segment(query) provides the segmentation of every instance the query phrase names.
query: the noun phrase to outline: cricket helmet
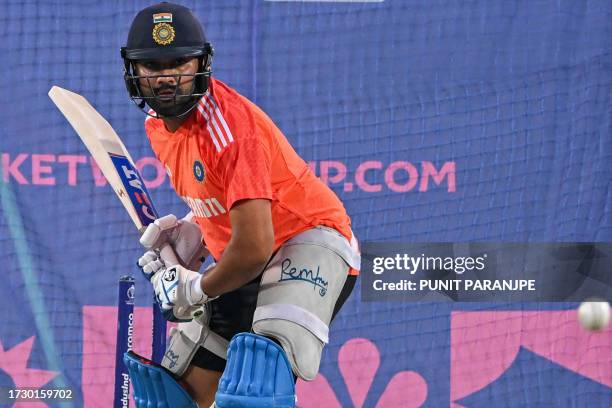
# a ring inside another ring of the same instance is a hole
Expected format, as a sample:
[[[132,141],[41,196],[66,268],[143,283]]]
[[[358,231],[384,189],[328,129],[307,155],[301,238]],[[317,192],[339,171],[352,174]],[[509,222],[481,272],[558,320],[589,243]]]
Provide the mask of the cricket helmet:
[[[157,117],[182,117],[191,111],[208,88],[211,71],[213,48],[206,38],[201,23],[191,10],[183,6],[165,2],[147,7],[140,11],[133,20],[129,32],[126,46],[121,48],[121,56],[124,61],[124,79],[130,97],[140,109],[148,113],[145,109],[145,103],[155,111]],[[143,61],[180,59],[197,58],[199,62],[197,72],[192,75],[167,75],[139,76],[134,63]],[[151,85],[153,80],[165,76],[175,76],[178,84],[187,80],[193,79],[190,92],[186,93],[179,92],[179,85],[176,86],[172,104],[163,103]],[[152,94],[146,95],[142,91],[139,81],[147,81]]]

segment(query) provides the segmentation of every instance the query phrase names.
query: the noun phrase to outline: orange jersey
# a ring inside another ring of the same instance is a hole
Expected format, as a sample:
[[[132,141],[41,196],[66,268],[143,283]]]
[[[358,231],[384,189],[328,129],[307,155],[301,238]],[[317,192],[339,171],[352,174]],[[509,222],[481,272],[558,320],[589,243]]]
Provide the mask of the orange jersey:
[[[162,120],[149,117],[145,120],[145,129],[153,150],[167,170],[174,189],[192,210],[202,231],[205,242],[215,259],[220,258],[231,237],[229,211],[237,201],[247,199],[270,199],[275,239],[275,251],[287,240],[301,232],[318,225],[331,226],[351,241],[350,220],[340,200],[310,169],[298,155],[269,117],[254,104],[220,81],[211,78],[209,89],[199,102],[196,108],[174,134],[167,131]]]

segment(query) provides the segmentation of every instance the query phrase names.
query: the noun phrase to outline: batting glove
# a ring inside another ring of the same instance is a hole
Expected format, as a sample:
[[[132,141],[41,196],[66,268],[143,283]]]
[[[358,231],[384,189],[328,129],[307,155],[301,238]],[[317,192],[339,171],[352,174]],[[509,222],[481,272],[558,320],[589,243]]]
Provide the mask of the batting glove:
[[[180,264],[190,270],[198,271],[209,252],[203,244],[201,231],[199,226],[194,220],[191,212],[187,216],[178,221],[175,215],[170,214],[160,218],[149,224],[140,239],[140,243],[149,250],[157,251],[161,249],[165,243],[170,245],[174,251]],[[172,266],[166,259],[166,266]],[[147,252],[140,258],[147,257]],[[156,267],[153,264],[151,268]]]
[[[200,282],[202,274],[187,269],[179,265],[176,265],[169,268],[164,267],[153,275],[151,279],[156,296],[157,301],[162,311],[165,318],[170,321],[177,322],[189,321],[203,313],[202,306],[211,299],[202,290]]]

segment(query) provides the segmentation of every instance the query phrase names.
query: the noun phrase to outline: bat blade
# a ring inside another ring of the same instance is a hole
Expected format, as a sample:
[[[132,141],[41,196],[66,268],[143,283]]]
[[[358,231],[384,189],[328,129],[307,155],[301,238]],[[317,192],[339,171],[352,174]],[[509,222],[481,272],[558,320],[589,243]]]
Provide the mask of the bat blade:
[[[157,213],[151,201],[143,180],[122,141],[108,122],[83,96],[54,85],[47,94],[72,126],[85,145],[105,177],[115,192],[138,229],[142,232],[146,226],[157,218]]]

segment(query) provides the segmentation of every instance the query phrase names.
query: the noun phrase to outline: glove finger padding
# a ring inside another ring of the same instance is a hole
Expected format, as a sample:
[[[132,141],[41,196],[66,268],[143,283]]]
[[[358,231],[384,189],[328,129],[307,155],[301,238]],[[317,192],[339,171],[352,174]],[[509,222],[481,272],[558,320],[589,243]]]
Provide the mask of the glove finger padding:
[[[148,250],[141,258],[140,257],[137,263],[146,279],[150,281],[153,275],[159,271],[165,266],[163,261],[157,252],[152,250]]]
[[[175,215],[170,214],[157,219],[152,223],[148,225],[141,237],[140,240],[141,245],[148,249],[160,249],[163,244],[167,242],[167,231],[176,228],[178,225],[178,221]]]
[[[152,250],[159,250],[166,243],[170,245],[174,251],[180,264],[188,269],[197,271],[209,253],[202,241],[202,234],[199,225],[194,220],[190,212],[187,216],[179,220],[172,214],[167,215],[156,220],[148,226],[141,237],[140,242],[145,248]],[[167,264],[170,261],[166,259]]]

